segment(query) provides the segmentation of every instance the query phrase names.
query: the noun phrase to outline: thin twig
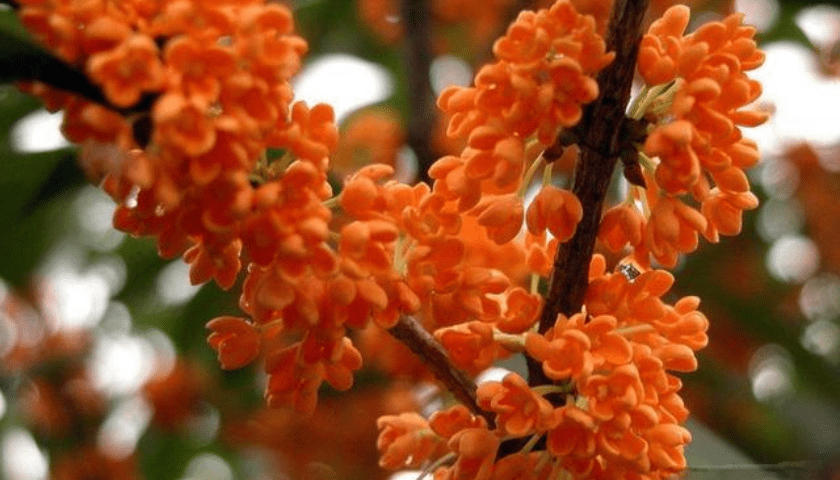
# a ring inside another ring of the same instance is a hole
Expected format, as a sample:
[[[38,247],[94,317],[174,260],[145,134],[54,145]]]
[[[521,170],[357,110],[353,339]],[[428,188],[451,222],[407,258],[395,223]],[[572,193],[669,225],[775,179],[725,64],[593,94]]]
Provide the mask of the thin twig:
[[[607,49],[616,53],[616,59],[598,75],[599,97],[584,110],[579,130],[582,134],[580,159],[577,166],[572,190],[582,203],[583,217],[573,237],[559,247],[554,262],[539,326],[539,332],[545,332],[553,326],[559,313],[570,316],[581,310],[588,283],[588,271],[598,231],[603,204],[620,149],[620,137],[631,90],[639,44],[642,34],[642,22],[651,0],[626,0],[615,2],[609,23],[606,41]],[[550,383],[539,364],[529,359],[529,382],[533,385]],[[586,146],[602,146],[597,150]]]
[[[483,416],[492,429],[495,423],[492,414],[481,409],[476,402],[476,385],[466,374],[455,368],[442,346],[414,318],[407,316],[402,316],[396,325],[387,330],[391,335],[404,344],[422,359],[426,365],[443,385],[449,391],[475,414]]]

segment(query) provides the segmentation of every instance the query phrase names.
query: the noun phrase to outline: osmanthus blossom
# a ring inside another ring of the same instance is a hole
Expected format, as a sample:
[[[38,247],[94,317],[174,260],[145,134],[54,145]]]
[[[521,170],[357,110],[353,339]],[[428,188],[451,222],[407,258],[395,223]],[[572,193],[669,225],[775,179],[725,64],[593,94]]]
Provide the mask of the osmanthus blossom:
[[[579,14],[569,1],[560,1],[545,10],[522,12],[503,37],[493,45],[497,62],[482,67],[476,75],[474,87],[449,87],[441,93],[437,105],[450,117],[447,132],[450,137],[460,137],[467,140],[467,146],[460,155],[441,158],[428,172],[435,181],[433,190],[449,200],[456,200],[459,210],[478,217],[480,225],[486,228],[490,237],[499,244],[508,243],[518,234],[525,219],[522,192],[534,174],[530,167],[538,167],[540,149],[529,148],[529,144],[536,142],[544,149],[551,145],[560,129],[575,125],[581,117],[583,105],[595,99],[599,91],[593,76],[613,59],[613,54],[605,52],[604,41],[595,30],[593,17]],[[567,240],[580,219],[580,204],[576,197],[548,184],[527,216],[528,228],[535,231],[547,228]],[[525,154],[536,150],[538,159]]]
[[[734,235],[740,232],[742,211],[757,208],[758,202],[750,190],[744,170],[755,165],[759,157],[755,142],[743,137],[740,128],[757,126],[766,120],[768,114],[748,108],[761,92],[761,85],[747,76],[747,72],[760,66],[765,58],[754,41],[755,27],[742,25],[742,15],[733,14],[718,22],[707,23],[688,35],[684,34],[689,18],[689,7],[675,6],[666,11],[661,19],[654,22],[642,40],[638,60],[638,70],[645,83],[642,93],[631,109],[631,116],[648,122],[647,135],[642,148],[647,187],[644,194],[631,194],[630,198],[646,203],[647,207],[641,226],[633,201],[614,208],[607,213],[601,227],[600,237],[612,251],[620,251],[626,244],[633,247],[637,261],[648,265],[650,257],[667,266],[675,265],[680,254],[695,251],[700,235],[715,243],[721,235]]]
[[[741,211],[757,206],[741,171],[757,160],[754,145],[743,139],[737,125],[758,125],[763,116],[743,109],[761,90],[744,72],[760,65],[762,56],[752,39],[753,29],[741,26],[737,15],[682,39],[688,9],[676,6],[652,27],[642,46],[639,69],[649,85],[629,113],[648,122],[642,162],[646,169],[645,186],[632,189],[627,201],[606,211],[599,236],[613,252],[631,245],[642,272],[634,276],[607,272],[603,257],[594,257],[583,311],[569,318],[563,316],[545,333],[530,332],[523,320],[518,341],[498,328],[499,321],[489,324],[478,321],[437,330],[437,337],[459,365],[471,372],[484,364],[495,349],[523,352],[538,362],[555,385],[530,386],[515,374],[478,387],[479,407],[494,414],[496,425],[481,433],[470,427],[462,435],[475,443],[468,452],[460,440],[449,444],[451,460],[435,470],[435,478],[497,478],[489,464],[491,454],[502,478],[511,464],[536,459],[534,464],[559,469],[575,478],[664,478],[686,468],[683,450],[692,437],[681,424],[689,414],[678,394],[682,383],[671,372],[687,372],[698,368],[694,352],[707,344],[708,319],[697,310],[699,299],[687,296],[670,306],[661,300],[673,283],[673,277],[663,270],[647,270],[651,257],[665,265],[675,265],[679,254],[696,249],[700,234],[715,242],[720,234],[738,234]],[[503,154],[480,156],[476,149],[501,148],[504,115],[487,127],[481,125],[488,109],[469,110],[471,90],[452,90],[442,96],[441,106],[454,108],[451,133],[473,138],[462,158],[446,157],[432,170],[436,192],[458,202],[458,209],[476,216],[490,237],[503,244],[518,236],[523,215],[528,222],[530,249],[528,263],[534,273],[549,272],[544,231],[551,228],[543,218],[560,221],[559,207],[541,216],[548,193],[559,189],[547,184],[525,214],[516,188],[531,180],[525,173],[513,188],[506,186],[510,169]],[[486,453],[496,441],[501,445],[519,438],[522,450],[502,455]],[[565,404],[552,404],[543,396],[549,393],[566,395]],[[547,472],[536,466],[520,478],[537,478]],[[554,229],[555,242],[568,239],[571,233]],[[689,194],[702,205],[698,210],[682,199]],[[546,438],[545,450],[531,451],[539,438]],[[651,66],[651,51],[664,60]],[[495,170],[489,166],[490,157],[502,161]],[[458,477],[468,464],[470,477]]]
[[[688,413],[678,395],[681,384],[670,372],[690,372],[698,367],[693,352],[705,346],[708,321],[696,309],[700,301],[689,296],[670,306],[661,300],[673,284],[673,276],[662,270],[645,271],[632,281],[623,274],[606,272],[604,258],[596,255],[590,273],[590,289],[587,295],[587,312],[568,318],[561,316],[545,335],[527,331],[521,338],[520,348],[537,361],[554,384],[533,387],[514,372],[499,381],[481,383],[476,394],[479,407],[494,415],[495,424],[492,428],[460,406],[436,413],[428,423],[436,425],[421,438],[436,438],[438,446],[446,445],[437,458],[450,460],[434,470],[435,478],[506,478],[520,463],[535,466],[521,478],[541,478],[549,472],[563,471],[575,478],[662,478],[685,469],[684,447],[692,437],[681,425]],[[453,347],[449,338],[459,328],[473,335],[482,335],[487,348],[493,348],[494,333],[490,326],[476,321],[469,329],[453,327],[440,333],[441,342],[455,355],[460,347]],[[523,450],[498,456],[497,451],[504,443],[522,438]],[[548,400],[547,394],[564,394],[566,403],[558,406]],[[540,438],[546,438],[545,450],[531,450]],[[496,332],[499,347],[509,346]],[[463,356],[478,358],[478,350]],[[393,437],[383,431],[382,442]],[[406,462],[392,468],[410,466]]]
[[[602,36],[604,20],[580,13],[569,0],[557,0],[550,8],[522,12],[494,46],[495,61],[477,71],[473,87],[448,87],[437,104],[449,117],[447,134],[466,143],[460,154],[442,157],[429,169],[432,185],[398,183],[392,165],[370,164],[347,176],[336,195],[327,179],[339,137],[331,107],[294,102],[289,80],[299,67],[307,44],[295,34],[291,10],[277,3],[230,1],[149,3],[142,1],[47,2],[20,0],[22,21],[41,40],[100,87],[108,105],[100,105],[36,84],[29,87],[53,108],[65,108],[65,135],[86,147],[85,168],[117,202],[114,226],[130,233],[155,237],[162,257],[184,255],[193,284],[212,280],[229,289],[245,270],[239,305],[246,317],[223,316],[210,321],[208,341],[226,370],[264,359],[266,403],[312,414],[324,381],[339,391],[351,388],[365,350],[396,356],[383,335],[411,315],[436,339],[450,366],[475,374],[510,354],[524,354],[549,383],[535,386],[516,374],[478,386],[474,410],[455,404],[426,418],[410,413],[379,418],[381,463],[384,468],[425,467],[439,480],[574,479],[659,479],[685,469],[683,450],[691,435],[680,425],[689,415],[679,395],[681,381],[672,373],[696,370],[695,352],[706,345],[708,324],[696,297],[684,297],[672,305],[662,301],[675,280],[667,271],[651,269],[651,260],[672,267],[680,254],[695,250],[701,235],[712,241],[741,230],[741,211],[757,206],[743,171],[758,160],[755,144],[743,138],[739,127],[757,125],[764,117],[745,108],[760,94],[760,86],[745,74],[763,61],[750,29],[735,15],[686,35],[687,7],[673,7],[651,26],[641,45],[637,68],[647,85],[629,109],[627,121],[640,131],[638,144],[628,146],[644,168],[622,204],[604,207],[599,236],[606,248],[618,252],[630,245],[638,273],[608,273],[605,258],[593,256],[583,307],[537,328],[543,306],[539,280],[553,276],[555,252],[575,235],[586,206],[551,174],[558,143],[575,143],[585,105],[600,95],[596,75],[614,59]],[[412,365],[390,358],[394,371],[420,376]],[[526,192],[537,191],[526,206]]]

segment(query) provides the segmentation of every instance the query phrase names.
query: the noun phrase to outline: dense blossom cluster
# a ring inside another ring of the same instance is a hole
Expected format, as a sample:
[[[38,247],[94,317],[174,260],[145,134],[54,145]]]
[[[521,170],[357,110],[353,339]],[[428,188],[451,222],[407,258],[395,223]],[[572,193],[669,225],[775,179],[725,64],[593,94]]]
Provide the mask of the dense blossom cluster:
[[[305,210],[307,201],[318,203],[331,194],[323,180],[326,157],[336,144],[337,136],[330,107],[291,105],[293,95],[288,80],[298,69],[307,44],[294,34],[291,12],[279,4],[227,1],[195,5],[191,2],[99,2],[21,2],[20,17],[25,26],[66,61],[87,74],[92,82],[100,87],[110,107],[123,110],[122,115],[104,106],[36,84],[30,88],[47,99],[49,107],[65,109],[63,132],[71,140],[84,145],[83,165],[119,203],[114,225],[132,234],[156,236],[161,256],[172,257],[189,249],[185,257],[192,265],[192,280],[197,283],[213,278],[223,287],[231,287],[241,267],[240,254],[244,243],[253,253],[277,249],[277,239],[254,230],[289,208],[283,203],[295,201]],[[291,176],[313,176],[311,200],[298,190],[285,195],[283,173],[288,167]],[[286,155],[266,153],[266,148],[284,149]],[[265,264],[265,254],[253,256]]]
[[[386,468],[429,467],[437,480],[544,479],[550,478],[663,479],[685,468],[683,448],[691,436],[681,425],[688,415],[679,395],[681,381],[671,373],[696,369],[695,351],[705,346],[708,323],[693,296],[669,305],[662,300],[674,281],[670,273],[650,269],[651,258],[668,267],[697,246],[699,234],[711,240],[739,232],[741,211],[757,206],[743,171],[759,159],[754,144],[741,137],[739,126],[758,125],[764,116],[743,108],[760,94],[760,86],[744,75],[763,61],[750,29],[735,15],[684,36],[689,10],[675,6],[653,25],[641,45],[638,68],[647,85],[628,111],[629,121],[643,130],[638,148],[646,179],[631,187],[626,201],[604,212],[599,237],[614,252],[631,245],[640,273],[608,273],[603,256],[592,259],[585,302],[580,310],[537,329],[542,306],[540,279],[552,275],[554,251],[573,236],[586,208],[574,193],[555,184],[554,165],[575,157],[558,151],[558,144],[574,143],[585,106],[600,95],[596,75],[614,60],[602,37],[605,19],[580,13],[569,0],[559,0],[547,9],[522,12],[494,46],[495,61],[476,72],[474,86],[445,88],[437,104],[448,116],[447,135],[466,144],[460,154],[441,157],[428,172],[434,184],[409,185],[393,180],[398,139],[369,154],[379,162],[351,171],[335,197],[327,180],[331,159],[353,166],[357,150],[380,130],[397,139],[403,135],[388,116],[364,116],[367,128],[347,129],[341,148],[331,107],[294,103],[289,79],[298,69],[307,44],[293,33],[292,13],[285,6],[259,2],[21,1],[21,20],[48,46],[102,89],[105,106],[34,84],[28,88],[65,113],[64,134],[83,146],[83,164],[118,204],[114,225],[132,234],[155,236],[162,257],[184,254],[194,284],[214,279],[222,288],[232,287],[245,264],[240,307],[249,319],[226,315],[208,322],[210,344],[225,369],[236,369],[264,358],[267,404],[313,413],[324,381],[339,391],[351,388],[364,351],[374,353],[391,372],[420,377],[418,366],[398,357],[388,334],[407,317],[415,318],[439,343],[453,366],[475,375],[509,354],[524,354],[541,366],[548,384],[532,385],[515,373],[478,387],[473,412],[461,404],[438,412],[427,419],[413,412],[379,418],[381,465]],[[165,382],[149,387],[148,395],[164,398]],[[608,2],[580,2],[597,14]]]
[[[743,73],[761,64],[762,56],[752,39],[755,30],[740,25],[740,17],[732,16],[684,38],[662,39],[662,50],[676,56],[671,77],[650,79],[651,40],[664,29],[681,36],[687,22],[687,8],[675,7],[654,25],[642,45],[640,71],[649,84],[631,108],[631,118],[644,120],[648,126],[641,162],[646,169],[647,187],[632,187],[627,201],[606,211],[599,234],[606,247],[617,252],[630,244],[642,274],[607,273],[603,257],[594,257],[583,311],[568,318],[561,315],[551,329],[539,334],[531,330],[541,305],[516,304],[517,311],[525,314],[513,322],[476,320],[436,330],[436,335],[454,363],[469,372],[480,372],[506,353],[521,352],[542,363],[545,374],[554,384],[533,387],[513,372],[502,381],[482,384],[477,391],[479,408],[495,414],[495,427],[460,406],[433,415],[428,421],[413,414],[380,418],[382,465],[389,468],[432,466],[436,479],[554,478],[562,472],[575,478],[665,478],[686,468],[683,449],[692,436],[680,425],[689,414],[678,393],[682,383],[672,372],[689,372],[698,367],[694,352],[706,345],[708,323],[696,297],[687,297],[670,306],[661,300],[674,281],[666,271],[646,269],[651,256],[664,265],[674,265],[678,254],[696,249],[699,233],[716,242],[718,234],[738,234],[741,211],[757,205],[741,171],[758,161],[754,144],[742,138],[737,125],[753,126],[763,121],[763,115],[740,109],[757,98],[761,88]],[[519,194],[531,179],[523,161],[541,161],[520,140],[535,134],[538,150],[548,147],[560,128],[573,127],[579,119],[581,104],[592,99],[583,94],[561,107],[568,116],[552,115],[539,87],[530,89],[528,80],[553,78],[549,75],[520,78],[515,64],[504,64],[505,55],[517,37],[519,52],[537,51],[528,68],[543,68],[552,57],[527,40],[557,38],[531,31],[545,12],[523,14],[494,49],[501,61],[478,72],[474,88],[453,87],[443,93],[438,103],[451,117],[449,134],[468,138],[468,146],[459,157],[444,157],[431,170],[435,188],[469,218],[473,215],[494,241],[504,245],[518,236],[524,219],[527,225],[527,263],[532,273],[547,275],[552,251],[543,245],[546,228],[560,243],[571,237],[581,212],[573,194],[551,185],[550,172],[526,212]],[[683,150],[656,147],[663,135],[676,128],[687,129]],[[682,187],[669,180],[681,155],[695,163]],[[585,67],[576,78],[558,82],[568,89],[588,84]],[[675,45],[692,46],[692,65],[678,57]],[[699,212],[678,196],[688,192],[703,205]],[[551,13],[574,11],[570,5],[558,1]],[[565,396],[565,402],[551,403],[547,394]],[[594,44],[576,37],[581,52]],[[513,306],[518,294],[510,290],[506,300]],[[544,449],[533,448],[544,440]]]
[[[232,287],[245,259],[249,264],[241,306],[258,323],[275,323],[256,332],[253,324],[242,319],[222,318],[210,323],[212,344],[219,350],[224,367],[236,368],[257,357],[264,335],[273,349],[267,364],[272,376],[267,395],[272,404],[282,392],[316,389],[325,377],[339,389],[351,386],[345,368],[358,369],[361,360],[352,345],[332,328],[308,335],[305,340],[288,347],[280,339],[278,331],[318,331],[312,327],[329,321],[317,311],[325,299],[307,278],[322,281],[338,266],[335,252],[326,244],[332,212],[322,203],[333,195],[327,181],[328,158],[335,149],[338,137],[331,106],[294,103],[289,80],[298,69],[307,44],[293,33],[292,13],[285,6],[260,2],[223,1],[197,5],[187,1],[163,3],[94,1],[84,3],[22,2],[20,16],[24,24],[66,61],[82,70],[100,87],[109,105],[99,105],[34,84],[31,90],[46,97],[53,108],[65,108],[64,134],[84,146],[82,163],[118,203],[114,226],[132,234],[156,236],[161,256],[170,257],[183,253],[194,284],[214,278],[221,287]],[[282,397],[302,410],[310,410],[313,402]],[[275,322],[285,309],[284,323]]]
[[[761,85],[745,73],[760,66],[765,56],[756,48],[754,27],[742,25],[742,17],[735,13],[722,21],[705,24],[689,35],[683,35],[689,20],[689,9],[684,6],[674,6],[654,23],[642,41],[638,63],[639,72],[647,84],[631,115],[650,121],[650,131],[644,144],[642,162],[650,176],[646,192],[638,197],[647,205],[648,213],[643,216],[631,201],[615,207],[605,215],[601,237],[615,252],[628,243],[634,247],[638,261],[647,264],[649,254],[663,265],[674,266],[679,255],[696,249],[700,235],[715,243],[721,235],[734,235],[740,232],[742,211],[758,207],[757,198],[751,193],[744,170],[755,165],[759,158],[755,142],[742,137],[740,126],[757,126],[767,118],[765,113],[743,108],[757,99],[761,92]]]
[[[494,44],[494,53],[499,61],[482,67],[476,75],[474,87],[450,87],[441,93],[437,104],[450,117],[447,135],[466,138],[467,146],[459,156],[443,157],[429,172],[435,180],[435,190],[449,199],[457,199],[461,212],[476,208],[480,213],[480,223],[496,231],[494,238],[499,244],[508,242],[519,230],[522,220],[514,213],[522,210],[521,196],[513,194],[531,179],[525,175],[529,165],[542,150],[552,144],[560,128],[573,126],[580,120],[583,105],[595,99],[599,91],[593,76],[612,60],[613,55],[606,53],[603,38],[596,34],[594,18],[579,14],[569,2],[557,2],[549,9],[522,12],[503,37]],[[555,193],[554,200],[543,203],[557,208],[549,213],[563,214],[564,208],[575,210],[575,199],[567,196],[561,201]]]
[[[479,407],[495,415],[496,428],[490,428],[482,418],[472,416],[462,405],[437,413],[427,422],[414,413],[381,418],[379,446],[383,453],[381,465],[391,468],[418,466],[430,459],[452,457],[456,463],[436,469],[435,479],[465,479],[552,478],[562,470],[578,478],[665,478],[686,468],[683,447],[692,439],[688,431],[680,425],[689,414],[678,394],[682,382],[670,372],[691,372],[698,366],[693,352],[706,346],[708,321],[697,309],[699,299],[687,296],[671,306],[661,300],[673,284],[673,276],[662,270],[647,271],[631,281],[622,273],[606,273],[604,257],[595,256],[590,272],[590,284],[584,312],[568,318],[561,316],[544,335],[530,331],[521,336],[518,345],[496,333],[496,343],[512,350],[522,350],[539,362],[554,385],[532,387],[514,372],[501,380],[480,384],[477,393]],[[465,358],[480,358],[484,346],[494,344],[493,329],[483,323],[462,328],[460,343]],[[528,440],[522,450],[500,458],[497,454],[500,445],[517,439]],[[546,394],[565,395],[565,404],[558,407],[547,400]],[[532,451],[533,445],[544,437],[545,451]]]

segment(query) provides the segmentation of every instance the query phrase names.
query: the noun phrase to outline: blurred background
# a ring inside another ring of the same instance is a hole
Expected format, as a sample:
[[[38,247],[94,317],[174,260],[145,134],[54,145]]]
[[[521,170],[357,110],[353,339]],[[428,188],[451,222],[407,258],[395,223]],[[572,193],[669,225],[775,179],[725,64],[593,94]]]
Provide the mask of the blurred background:
[[[362,370],[352,391],[342,395],[326,390],[314,419],[303,421],[290,412],[263,410],[259,367],[224,373],[206,342],[205,322],[222,314],[238,314],[236,287],[226,293],[213,284],[190,287],[183,262],[159,260],[153,242],[124,236],[111,228],[112,200],[86,181],[75,160],[78,152],[60,137],[61,118],[9,85],[0,85],[0,336],[0,478],[11,480],[153,479],[160,480],[307,479],[386,479],[392,475],[377,468],[375,417],[412,408],[428,393],[371,369]],[[690,479],[840,478],[840,7],[778,0],[704,1],[691,2],[695,24],[738,10],[746,13],[746,22],[756,25],[768,61],[754,75],[765,85],[761,105],[775,113],[768,123],[746,134],[759,142],[764,162],[750,174],[762,207],[746,216],[743,235],[702,247],[678,266],[674,296],[697,295],[710,322],[710,346],[700,353],[700,370],[684,377],[695,442],[689,449]],[[423,176],[429,158],[459,148],[443,138],[441,122],[427,117],[418,127],[417,64],[408,64],[402,12],[396,0],[297,0],[292,2],[300,34],[311,43],[306,66],[294,85],[298,98],[334,105],[343,136],[335,161],[336,180],[369,161],[395,164],[404,181]],[[468,84],[513,12],[533,3],[519,0],[431,2],[428,78],[433,94],[450,84]],[[0,29],[21,31],[11,10],[0,10]],[[417,146],[417,131],[432,151]],[[671,4],[654,0],[659,13]]]

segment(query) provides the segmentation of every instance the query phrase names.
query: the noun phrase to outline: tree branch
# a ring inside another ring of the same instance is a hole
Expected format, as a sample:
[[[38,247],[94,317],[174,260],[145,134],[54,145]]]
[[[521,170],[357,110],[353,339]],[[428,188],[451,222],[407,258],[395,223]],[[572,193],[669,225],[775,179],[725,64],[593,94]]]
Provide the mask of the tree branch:
[[[586,107],[578,130],[582,132],[580,160],[577,165],[572,190],[582,203],[583,217],[573,237],[566,243],[560,245],[556,254],[539,326],[539,332],[544,333],[554,325],[559,314],[570,316],[581,311],[588,283],[588,272],[601,218],[603,204],[619,152],[627,105],[629,100],[644,17],[651,0],[617,0],[613,6],[606,38],[607,50],[617,53],[615,60],[598,75],[599,97]],[[552,383],[545,376],[541,367],[529,358],[530,384]],[[589,146],[599,146],[597,151]]]
[[[400,6],[402,21],[405,31],[407,93],[409,106],[409,115],[407,123],[407,143],[417,157],[419,181],[429,182],[428,170],[437,157],[432,147],[432,139],[436,118],[436,110],[430,77],[430,69],[432,60],[431,45],[431,9],[429,0],[401,0]]]
[[[421,358],[446,389],[453,393],[456,398],[474,413],[485,418],[490,428],[494,428],[495,421],[492,414],[481,409],[478,405],[476,399],[476,385],[467,375],[454,367],[442,346],[412,317],[401,316],[396,326],[387,330],[391,335],[405,345]]]
[[[101,89],[90,81],[85,75],[73,66],[65,62],[50,52],[28,40],[6,30],[0,29],[0,45],[4,45],[0,52],[0,83],[10,83],[20,81],[39,81],[58,89],[72,93],[124,115],[141,112],[149,111],[157,95],[149,94],[144,95],[137,104],[126,108],[120,108],[110,104]]]

